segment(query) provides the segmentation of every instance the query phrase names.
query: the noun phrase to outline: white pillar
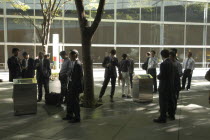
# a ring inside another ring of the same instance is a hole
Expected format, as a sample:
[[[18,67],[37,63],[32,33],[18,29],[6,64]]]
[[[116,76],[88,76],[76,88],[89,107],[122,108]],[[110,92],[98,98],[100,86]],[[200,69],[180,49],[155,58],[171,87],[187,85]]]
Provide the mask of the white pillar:
[[[60,60],[59,55],[60,50],[59,41],[59,34],[53,34],[53,61],[54,67],[56,71],[59,70],[59,58]]]

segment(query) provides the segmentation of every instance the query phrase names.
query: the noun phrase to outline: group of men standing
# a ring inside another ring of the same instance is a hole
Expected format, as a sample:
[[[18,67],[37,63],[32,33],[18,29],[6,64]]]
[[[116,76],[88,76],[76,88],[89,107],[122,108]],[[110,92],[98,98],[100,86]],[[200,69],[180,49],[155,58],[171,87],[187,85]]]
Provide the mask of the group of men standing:
[[[35,60],[32,58],[30,58],[28,53],[27,52],[23,52],[22,54],[23,58],[22,61],[19,57],[20,50],[17,48],[13,48],[12,51],[13,56],[8,59],[9,77],[9,81],[13,83],[13,79],[26,78],[34,78],[35,74],[35,70],[37,70],[36,76],[38,84],[38,92],[39,90],[38,98],[37,102],[40,102],[42,99],[42,86],[44,85],[46,95],[48,92],[49,94],[49,78],[51,74],[50,62],[49,59],[46,58],[45,60],[44,55],[41,51],[39,54],[39,58]]]
[[[179,98],[179,93],[181,89],[185,89],[186,79],[187,77],[188,79],[188,84],[186,88],[188,91],[190,88],[191,80],[195,62],[193,58],[192,59],[192,54],[190,51],[188,54],[188,58],[186,58],[183,62],[184,73],[182,73],[182,66],[180,62],[178,61],[177,56],[177,49],[171,49],[171,51],[167,50],[162,50],[161,52],[161,56],[163,60],[163,61],[160,65],[160,72],[157,76],[157,78],[159,81],[159,89],[158,87],[159,96],[160,116],[152,121],[159,123],[166,123],[167,119],[167,118],[171,120],[175,120],[175,116],[177,107],[177,101]],[[151,74],[151,67],[149,67],[151,61],[156,62],[154,58],[153,52],[151,52],[151,57],[149,58],[148,65],[148,73],[152,75],[155,79],[157,75],[153,76],[156,71],[155,69]],[[182,87],[180,80],[181,76],[183,76],[182,81]],[[154,84],[154,92],[156,89],[156,85],[158,84]],[[156,79],[152,81],[156,82]]]
[[[61,83],[61,97],[60,101],[58,105],[59,105],[63,102],[67,103],[67,113],[66,117],[63,118],[63,120],[68,120],[73,123],[80,122],[80,116],[79,97],[79,93],[83,93],[83,71],[81,63],[78,59],[79,54],[77,50],[71,50],[69,54],[68,54],[64,51],[60,52],[60,55],[64,61],[61,70],[59,74],[59,79]],[[26,78],[34,78],[35,74],[35,69],[36,71],[36,77],[38,85],[38,97],[37,102],[43,101],[42,100],[42,87],[44,84],[45,91],[45,95],[50,93],[49,92],[49,81],[51,74],[50,62],[49,58],[44,56],[44,55],[41,51],[39,54],[38,59],[35,60],[29,57],[29,55],[27,52],[23,52],[23,57],[22,61],[19,57],[20,50],[17,48],[13,48],[12,50],[13,56],[8,59],[9,75],[9,81],[13,83],[13,79]],[[65,97],[65,101],[64,102],[64,97]]]
[[[171,51],[167,50],[162,50],[160,54],[163,60],[163,61],[160,65],[160,73],[157,75],[156,69],[158,65],[158,60],[155,56],[155,51],[148,52],[147,55],[148,57],[146,62],[142,66],[147,72],[147,73],[152,75],[153,79],[153,92],[155,93],[159,90],[159,96],[160,116],[156,119],[154,119],[154,122],[161,123],[166,123],[167,117],[172,120],[175,120],[175,116],[177,104],[177,101],[179,97],[179,93],[181,89],[185,89],[186,79],[188,77],[188,84],[186,88],[188,91],[190,88],[191,80],[195,62],[192,57],[192,53],[189,51],[188,56],[183,62],[184,73],[182,73],[182,67],[180,63],[177,58],[177,49],[171,49]],[[60,57],[64,60],[59,74],[59,79],[61,83],[61,98],[58,106],[63,102],[67,104],[67,113],[63,120],[68,120],[73,123],[80,122],[80,113],[79,98],[79,94],[83,92],[83,72],[82,65],[78,58],[79,52],[74,49],[68,54],[64,51],[60,52]],[[19,53],[19,48],[13,48],[12,52],[13,56],[8,59],[9,75],[9,81],[13,82],[13,79],[22,78],[34,78],[35,70],[37,70],[36,76],[38,83],[38,88],[39,92],[38,97],[38,102],[42,101],[42,85],[44,85],[45,90],[45,94],[49,94],[49,78],[51,74],[50,62],[48,58],[44,58],[44,54],[40,51],[38,59],[35,60],[29,57],[29,55],[26,51],[22,54],[24,59],[22,60],[18,57]],[[109,82],[111,79],[111,88],[110,101],[113,102],[117,75],[117,67],[118,69],[119,77],[122,82],[122,98],[131,98],[132,79],[134,72],[134,61],[126,54],[122,54],[122,59],[119,63],[116,57],[116,50],[110,50],[110,55],[104,58],[102,65],[105,69],[104,81],[100,92],[98,101],[101,102],[106,89]],[[128,91],[129,92],[125,93],[125,84],[127,84]],[[157,79],[159,79],[159,88],[157,88]],[[182,87],[180,80],[181,76],[183,76],[182,81]]]

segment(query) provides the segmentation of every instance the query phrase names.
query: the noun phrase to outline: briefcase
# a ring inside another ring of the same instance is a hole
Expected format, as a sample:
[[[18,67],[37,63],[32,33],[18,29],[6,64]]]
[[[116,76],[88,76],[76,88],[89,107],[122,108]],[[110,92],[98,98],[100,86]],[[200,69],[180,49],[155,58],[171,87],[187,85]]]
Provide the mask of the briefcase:
[[[45,94],[45,103],[48,105],[56,105],[60,102],[61,98],[61,94],[59,93],[52,92],[48,94]]]

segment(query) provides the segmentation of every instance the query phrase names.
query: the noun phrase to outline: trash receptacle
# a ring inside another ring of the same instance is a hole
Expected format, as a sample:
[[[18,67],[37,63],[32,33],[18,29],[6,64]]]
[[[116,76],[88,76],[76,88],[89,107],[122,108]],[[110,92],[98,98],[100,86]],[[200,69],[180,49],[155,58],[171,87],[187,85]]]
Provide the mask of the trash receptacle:
[[[37,112],[37,83],[35,79],[27,78],[23,79],[14,79],[13,82],[13,95],[14,111],[14,115],[19,115],[36,114]]]
[[[133,101],[138,102],[152,102],[153,100],[153,77],[149,74],[146,74],[142,75],[135,75],[133,79],[133,93],[132,91],[133,97]]]

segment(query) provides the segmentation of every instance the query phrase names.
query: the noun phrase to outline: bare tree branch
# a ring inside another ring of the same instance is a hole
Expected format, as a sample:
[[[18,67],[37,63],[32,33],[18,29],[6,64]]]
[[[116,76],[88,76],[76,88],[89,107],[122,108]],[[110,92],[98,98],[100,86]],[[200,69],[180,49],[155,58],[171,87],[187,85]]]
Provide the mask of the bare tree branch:
[[[105,3],[105,0],[100,0],[99,5],[97,11],[96,17],[95,17],[94,21],[91,26],[92,34],[93,35],[98,27],[102,17]]]
[[[56,7],[55,10],[54,8],[52,12],[54,12],[53,15],[53,19],[56,15],[56,13],[58,9],[61,2],[61,0],[59,0],[59,2]]]
[[[38,34],[40,41],[41,39],[41,35],[39,29],[34,23],[34,22],[28,14],[27,17],[20,12],[19,13],[25,20],[29,21],[29,23],[35,27],[36,31]],[[14,5],[13,8],[15,8],[18,12],[18,10]],[[14,2],[16,2],[15,0]],[[17,2],[16,4],[18,4]]]

